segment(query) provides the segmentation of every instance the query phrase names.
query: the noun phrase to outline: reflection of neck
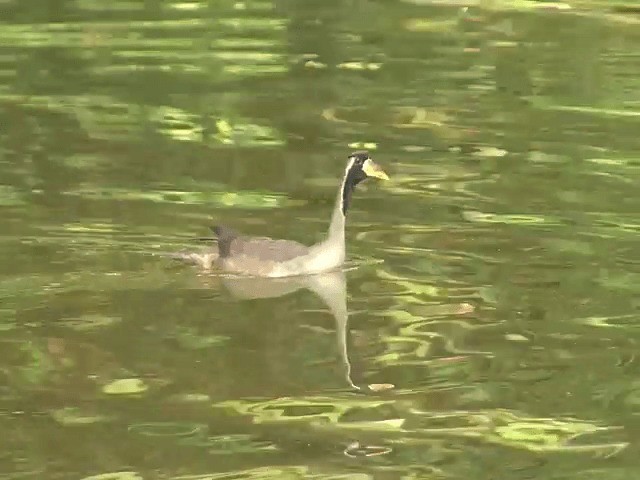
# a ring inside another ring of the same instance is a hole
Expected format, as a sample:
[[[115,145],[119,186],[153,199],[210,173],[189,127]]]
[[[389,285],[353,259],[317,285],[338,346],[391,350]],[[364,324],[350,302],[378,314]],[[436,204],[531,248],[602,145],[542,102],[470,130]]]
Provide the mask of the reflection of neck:
[[[321,299],[328,308],[335,321],[336,327],[336,338],[347,384],[352,388],[360,390],[353,382],[351,378],[351,365],[349,360],[347,339],[348,333],[347,284],[345,272],[339,269],[334,271],[321,274],[281,278],[277,279],[261,277],[215,277],[220,279],[230,293],[237,299],[273,298],[290,294],[302,288],[307,288]],[[209,281],[212,277],[205,276],[200,278]]]
[[[316,276],[311,279],[307,287],[321,298],[329,308],[336,322],[336,336],[337,342],[345,372],[345,378],[350,387],[359,390],[361,388],[354,384],[351,378],[351,366],[348,354],[348,347],[347,342],[348,328],[347,290],[346,277],[344,272],[340,271],[329,274]]]

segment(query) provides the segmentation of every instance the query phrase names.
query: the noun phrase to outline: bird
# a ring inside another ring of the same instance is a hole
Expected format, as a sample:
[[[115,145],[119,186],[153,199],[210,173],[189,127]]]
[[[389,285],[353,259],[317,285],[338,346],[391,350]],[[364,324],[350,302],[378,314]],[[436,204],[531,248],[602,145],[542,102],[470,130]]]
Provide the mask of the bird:
[[[217,238],[217,252],[211,251],[204,254],[179,254],[175,256],[206,266],[212,265],[227,273],[260,277],[278,278],[322,273],[336,269],[344,263],[346,255],[345,240],[346,215],[351,204],[352,196],[356,186],[368,178],[375,178],[383,180],[389,180],[388,176],[380,166],[371,159],[368,151],[355,151],[348,156],[345,171],[340,185],[326,238],[318,243],[308,246],[292,240],[245,236],[224,225],[218,225],[211,227]]]

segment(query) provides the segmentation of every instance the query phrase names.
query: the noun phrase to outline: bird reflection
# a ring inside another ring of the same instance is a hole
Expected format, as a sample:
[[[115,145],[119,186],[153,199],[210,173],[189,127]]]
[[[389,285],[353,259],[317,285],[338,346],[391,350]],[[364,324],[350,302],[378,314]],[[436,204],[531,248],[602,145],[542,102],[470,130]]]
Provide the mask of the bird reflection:
[[[281,278],[269,278],[234,276],[223,276],[219,277],[226,290],[236,299],[243,300],[281,297],[302,289],[309,290],[319,297],[328,308],[335,319],[336,327],[336,339],[345,373],[345,380],[351,388],[361,390],[351,379],[351,366],[348,355],[347,338],[348,325],[347,292],[346,276],[344,270],[338,270],[320,274]]]
[[[336,338],[341,360],[344,368],[346,382],[352,388],[360,391],[377,392],[395,388],[394,384],[386,383],[368,385],[363,388],[356,385],[352,380],[347,340],[348,326],[347,289],[346,272],[358,268],[355,264],[331,271],[316,274],[274,278],[268,277],[259,277],[230,274],[219,274],[214,267],[214,262],[218,255],[217,248],[208,247],[199,251],[186,251],[160,254],[163,256],[184,263],[190,264],[197,268],[201,274],[200,281],[211,287],[219,283],[236,299],[241,300],[272,298],[281,297],[302,289],[309,290],[319,297],[329,309],[334,318],[336,325]],[[200,240],[212,241],[211,237]]]

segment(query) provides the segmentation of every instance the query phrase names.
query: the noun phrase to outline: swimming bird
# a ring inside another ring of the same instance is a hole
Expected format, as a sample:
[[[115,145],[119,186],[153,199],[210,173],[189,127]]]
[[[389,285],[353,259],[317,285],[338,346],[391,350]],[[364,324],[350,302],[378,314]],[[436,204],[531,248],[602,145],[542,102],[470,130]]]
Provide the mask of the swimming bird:
[[[202,265],[211,264],[226,272],[237,274],[275,278],[322,273],[338,268],[343,264],[346,256],[345,239],[346,217],[356,185],[370,177],[386,180],[390,178],[370,157],[368,151],[356,151],[349,155],[342,181],[340,185],[326,238],[315,245],[307,246],[292,240],[245,236],[224,225],[217,225],[212,228],[217,237],[218,251],[204,254],[179,254],[180,258],[192,260]]]

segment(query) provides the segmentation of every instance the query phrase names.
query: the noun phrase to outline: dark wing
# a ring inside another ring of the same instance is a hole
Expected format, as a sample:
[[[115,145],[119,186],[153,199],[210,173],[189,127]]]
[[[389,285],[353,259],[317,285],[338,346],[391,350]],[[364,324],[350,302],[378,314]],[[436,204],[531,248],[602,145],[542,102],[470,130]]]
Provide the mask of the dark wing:
[[[241,236],[231,229],[223,226],[217,226],[213,229],[218,238],[218,242],[219,254],[221,258],[244,257],[254,258],[261,261],[284,262],[309,253],[309,248],[295,241],[278,239],[274,239],[267,237],[255,237]]]

